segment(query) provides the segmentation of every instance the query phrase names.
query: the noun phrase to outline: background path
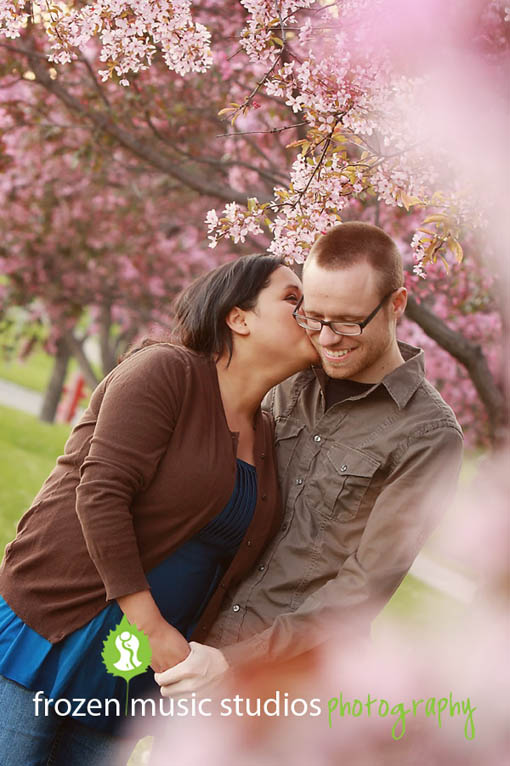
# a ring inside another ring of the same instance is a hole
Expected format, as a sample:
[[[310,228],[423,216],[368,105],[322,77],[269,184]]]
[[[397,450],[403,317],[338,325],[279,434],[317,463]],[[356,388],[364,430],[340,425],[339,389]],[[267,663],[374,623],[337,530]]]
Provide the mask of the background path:
[[[0,404],[17,409],[38,417],[42,407],[43,395],[40,393],[0,378]]]

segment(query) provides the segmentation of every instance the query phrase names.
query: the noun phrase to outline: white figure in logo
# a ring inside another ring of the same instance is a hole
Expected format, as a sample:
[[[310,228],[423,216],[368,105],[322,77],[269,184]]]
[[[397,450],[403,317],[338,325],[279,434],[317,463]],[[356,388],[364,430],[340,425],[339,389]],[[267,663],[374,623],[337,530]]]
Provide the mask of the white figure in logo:
[[[120,658],[114,665],[115,668],[122,671],[130,671],[141,665],[142,663],[138,658],[137,654],[140,642],[136,636],[127,631],[123,631],[115,640],[115,644],[120,654]]]

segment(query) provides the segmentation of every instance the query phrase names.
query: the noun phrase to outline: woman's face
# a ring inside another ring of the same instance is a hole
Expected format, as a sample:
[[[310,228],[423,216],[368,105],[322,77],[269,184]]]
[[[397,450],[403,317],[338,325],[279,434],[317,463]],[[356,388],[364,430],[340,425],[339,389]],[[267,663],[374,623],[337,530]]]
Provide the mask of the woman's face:
[[[272,365],[282,379],[318,361],[318,356],[309,340],[305,331],[298,325],[293,316],[293,312],[302,294],[301,281],[288,266],[280,266],[271,275],[269,284],[259,294],[256,305],[253,310],[246,312],[246,322],[250,330],[250,338],[256,353],[262,355],[267,365]]]

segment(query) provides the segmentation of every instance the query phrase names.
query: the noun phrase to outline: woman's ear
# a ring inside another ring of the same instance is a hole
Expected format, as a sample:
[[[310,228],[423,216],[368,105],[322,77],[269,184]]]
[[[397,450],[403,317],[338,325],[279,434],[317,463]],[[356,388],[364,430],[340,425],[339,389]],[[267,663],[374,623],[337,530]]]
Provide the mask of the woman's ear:
[[[248,335],[250,331],[246,321],[246,312],[238,307],[234,307],[228,314],[225,320],[227,325],[231,331],[240,335]]]

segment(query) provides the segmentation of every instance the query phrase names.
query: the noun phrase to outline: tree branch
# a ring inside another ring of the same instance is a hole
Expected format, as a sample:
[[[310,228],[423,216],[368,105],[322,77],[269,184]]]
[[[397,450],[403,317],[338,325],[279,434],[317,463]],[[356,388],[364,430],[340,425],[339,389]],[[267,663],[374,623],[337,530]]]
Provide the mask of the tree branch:
[[[418,324],[424,332],[465,367],[488,414],[491,441],[495,445],[501,444],[506,438],[506,428],[508,421],[508,413],[504,395],[496,383],[488,365],[487,360],[480,346],[470,341],[460,333],[452,329],[441,319],[422,303],[418,303],[413,297],[409,295],[406,311],[406,316]]]
[[[58,80],[52,80],[49,74],[47,65],[40,61],[34,51],[26,44],[19,44],[18,49],[19,53],[26,56],[35,75],[36,82],[60,100],[72,111],[83,117],[100,130],[112,137],[122,146],[152,166],[178,180],[185,186],[203,195],[220,199],[228,202],[235,201],[244,206],[249,194],[236,191],[226,186],[219,186],[201,176],[186,171],[179,165],[173,162],[157,148],[143,139],[137,137],[119,125],[106,113],[89,107],[70,93]]]

